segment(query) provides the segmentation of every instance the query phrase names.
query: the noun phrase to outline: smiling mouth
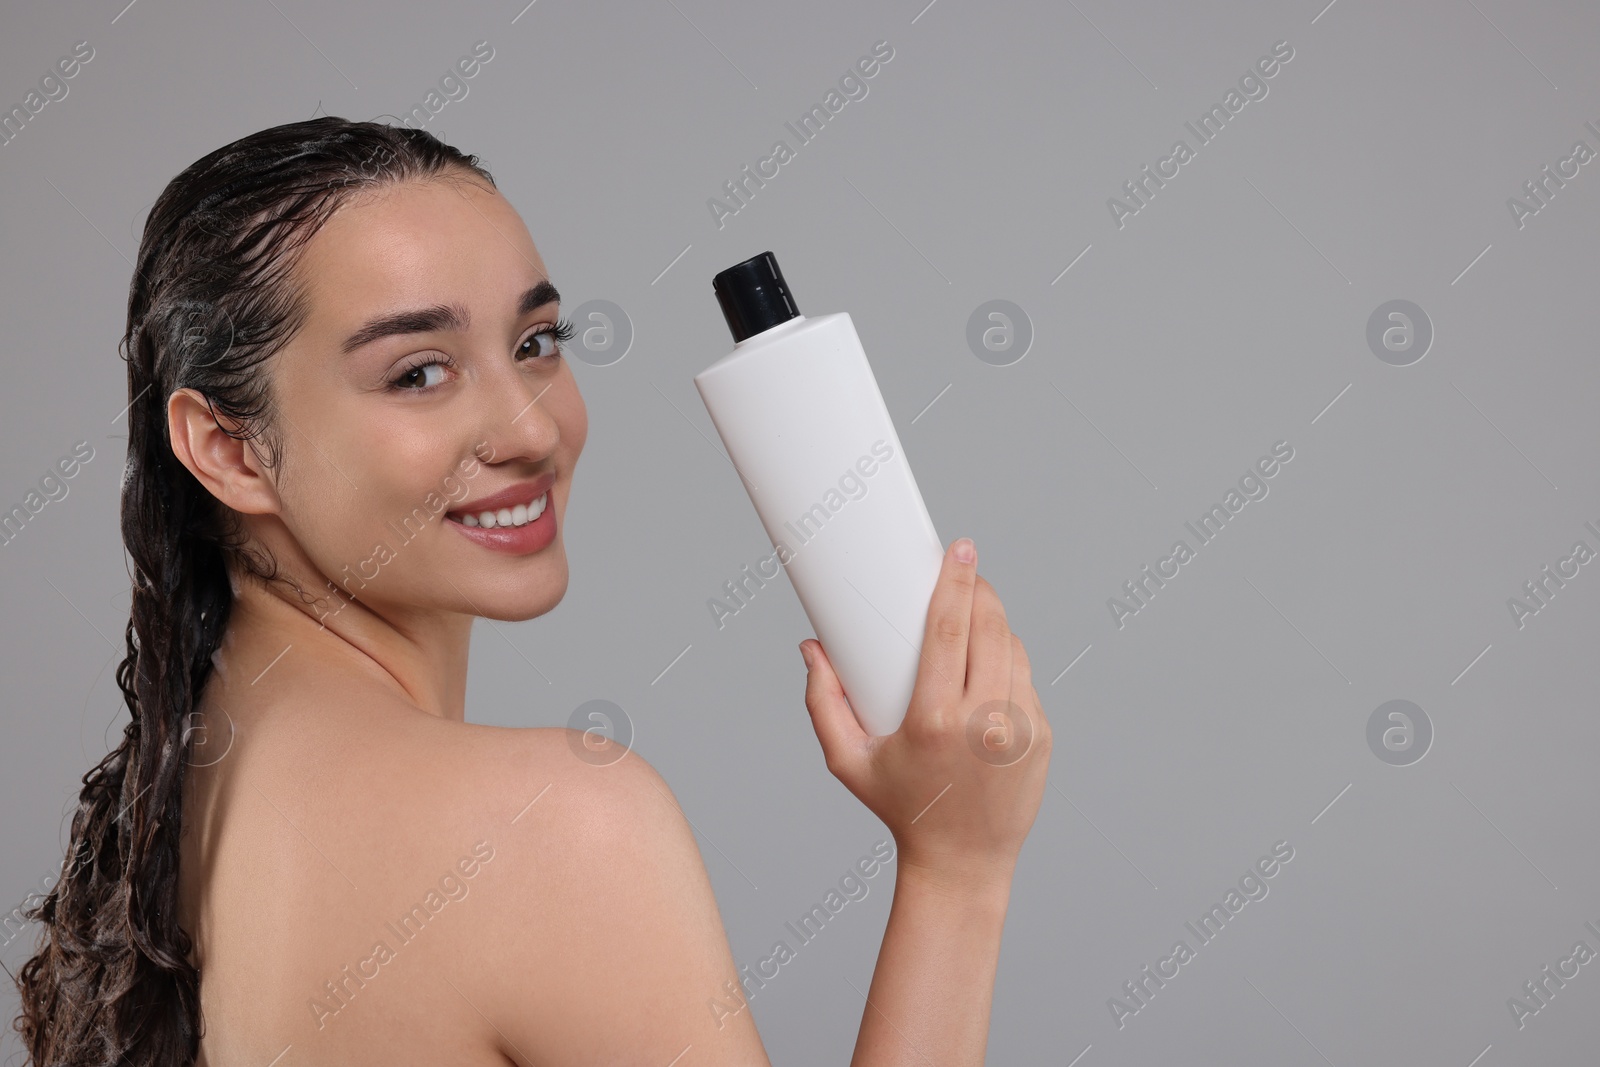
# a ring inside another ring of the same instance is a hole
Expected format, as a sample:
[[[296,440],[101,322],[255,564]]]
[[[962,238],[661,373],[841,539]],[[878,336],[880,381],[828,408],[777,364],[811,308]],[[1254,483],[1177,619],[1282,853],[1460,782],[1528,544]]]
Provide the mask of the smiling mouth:
[[[465,526],[491,529],[523,526],[538,519],[548,506],[549,502],[549,490],[528,504],[518,504],[513,507],[474,512],[448,513],[446,517]]]

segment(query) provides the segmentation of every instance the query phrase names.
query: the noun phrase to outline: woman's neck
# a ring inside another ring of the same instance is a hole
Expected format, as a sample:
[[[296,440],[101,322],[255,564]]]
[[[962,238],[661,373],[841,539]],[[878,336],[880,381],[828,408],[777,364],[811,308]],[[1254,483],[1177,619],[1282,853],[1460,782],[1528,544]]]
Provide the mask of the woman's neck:
[[[279,669],[290,657],[311,656],[322,666],[366,673],[424,712],[455,721],[464,721],[466,675],[472,616],[454,613],[424,612],[395,613],[353,599],[312,606],[303,603],[286,581],[264,582],[256,577],[240,576],[233,578],[234,602],[229,623],[228,651],[242,660],[260,661],[255,670]],[[242,673],[252,668],[241,662]]]

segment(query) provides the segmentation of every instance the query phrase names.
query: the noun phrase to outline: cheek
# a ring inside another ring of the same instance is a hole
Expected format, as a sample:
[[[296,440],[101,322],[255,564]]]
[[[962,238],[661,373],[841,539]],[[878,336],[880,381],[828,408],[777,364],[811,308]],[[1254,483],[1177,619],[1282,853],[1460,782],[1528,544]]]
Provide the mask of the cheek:
[[[333,480],[343,481],[325,462],[305,460],[290,472],[280,493],[284,509],[280,516],[292,538],[317,570],[332,577],[344,564],[356,564],[371,551],[370,534],[365,519],[353,523],[348,508],[348,491],[343,502]]]
[[[437,436],[414,430],[397,434],[392,424],[369,423],[323,434],[314,447],[308,438],[298,435],[288,443],[293,450],[282,484],[286,526],[317,569],[333,578],[347,565],[370,576],[378,544],[388,545],[398,557],[406,556],[401,528],[411,537],[433,523],[436,511],[449,506],[443,487],[453,468],[442,467]]]

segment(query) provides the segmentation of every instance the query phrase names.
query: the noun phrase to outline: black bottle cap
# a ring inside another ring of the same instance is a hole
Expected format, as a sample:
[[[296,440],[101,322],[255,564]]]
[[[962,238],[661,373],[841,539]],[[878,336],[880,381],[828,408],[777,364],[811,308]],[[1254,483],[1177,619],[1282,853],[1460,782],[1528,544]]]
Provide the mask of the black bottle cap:
[[[713,276],[713,287],[732,335],[736,343],[800,315],[772,251],[767,251],[724,270]]]

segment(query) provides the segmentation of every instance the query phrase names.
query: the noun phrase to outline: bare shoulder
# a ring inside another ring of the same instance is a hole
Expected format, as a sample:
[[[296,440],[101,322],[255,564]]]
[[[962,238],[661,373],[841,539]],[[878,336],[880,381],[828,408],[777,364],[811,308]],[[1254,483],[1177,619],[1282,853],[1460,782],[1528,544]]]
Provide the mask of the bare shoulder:
[[[697,1064],[763,1064],[767,1061],[740,987],[721,918],[693,829],[661,774],[637,753],[562,728],[484,733],[474,741],[512,752],[482,789],[482,799],[497,815],[494,868],[482,881],[483,906],[473,913],[474,995],[515,1058],[560,1062],[669,1062],[693,1045]]]
[[[397,740],[414,772],[402,777],[411,783],[429,782],[427,803],[449,813],[449,822],[474,826],[507,842],[525,841],[537,846],[545,863],[585,860],[596,848],[625,844],[630,836],[671,830],[674,819],[683,819],[664,778],[639,754],[611,741],[602,743],[573,729],[550,727],[501,727],[446,722],[415,716]]]
[[[393,1051],[395,1063],[428,1056],[460,1062],[670,1062],[692,1044],[698,1064],[766,1064],[693,830],[661,774],[637,753],[566,728],[508,728],[441,720],[384,694],[326,685],[287,688],[240,720],[237,741],[217,766],[197,771],[195,838],[186,864],[207,977],[207,1016],[244,1042],[215,1044],[217,1056],[276,1054],[287,1040],[329,1053]]]
[[[221,693],[217,706],[228,713],[205,716],[203,754],[190,762],[185,789],[181,914],[203,976],[208,1058],[218,1062],[269,1060],[291,1042],[304,1053],[333,1056],[405,1038],[392,1063],[438,1052],[433,1061],[504,1063],[493,1051],[500,1038],[477,1010],[475,990],[477,947],[495,939],[508,901],[523,908],[520,918],[533,930],[554,914],[524,889],[536,870],[582,873],[584,847],[628,802],[607,798],[635,793],[654,776],[633,753],[615,767],[598,768],[575,757],[566,730],[497,728],[442,720],[372,688],[286,674],[272,693]]]

